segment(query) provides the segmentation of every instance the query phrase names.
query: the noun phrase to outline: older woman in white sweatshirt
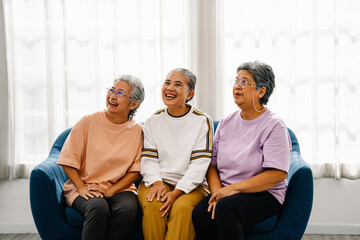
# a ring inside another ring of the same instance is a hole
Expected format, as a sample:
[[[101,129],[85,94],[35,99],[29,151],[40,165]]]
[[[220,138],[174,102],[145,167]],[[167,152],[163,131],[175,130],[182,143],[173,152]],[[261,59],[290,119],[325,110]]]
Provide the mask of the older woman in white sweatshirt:
[[[156,240],[163,239],[194,239],[195,233],[191,218],[193,209],[207,194],[201,186],[211,159],[213,125],[210,117],[187,103],[193,98],[196,81],[196,76],[187,69],[181,68],[170,71],[162,86],[162,98],[166,107],[156,112],[146,121],[143,129],[144,133],[144,146],[140,171],[144,179],[138,190],[138,198],[143,211],[143,232],[146,240],[152,239]]]

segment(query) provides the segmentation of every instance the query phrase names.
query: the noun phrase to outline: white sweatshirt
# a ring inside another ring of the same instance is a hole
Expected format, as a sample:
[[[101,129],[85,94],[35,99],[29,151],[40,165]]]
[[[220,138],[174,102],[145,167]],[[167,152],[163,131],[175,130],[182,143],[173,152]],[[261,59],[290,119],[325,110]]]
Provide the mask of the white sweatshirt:
[[[213,121],[209,116],[193,107],[190,110],[187,114],[179,117],[175,117],[168,114],[167,108],[159,110],[150,117],[145,123],[143,128],[144,134],[144,148],[143,148],[140,172],[143,177],[146,187],[150,187],[155,181],[162,181],[176,186],[175,188],[180,190],[186,193],[190,192],[203,182],[206,173],[211,159],[213,128]]]

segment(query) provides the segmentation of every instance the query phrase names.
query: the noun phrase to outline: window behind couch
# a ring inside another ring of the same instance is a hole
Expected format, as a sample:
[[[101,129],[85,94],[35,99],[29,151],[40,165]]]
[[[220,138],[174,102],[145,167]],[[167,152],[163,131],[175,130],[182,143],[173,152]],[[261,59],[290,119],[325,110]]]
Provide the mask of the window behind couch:
[[[188,67],[188,23],[187,2],[172,0],[163,1],[157,0],[146,1],[110,0],[54,0],[49,1],[37,0],[4,0],[3,4],[5,16],[5,20],[9,91],[10,95],[11,139],[12,152],[11,175],[20,177],[24,175],[22,168],[39,162],[45,159],[54,140],[62,131],[76,123],[82,116],[105,108],[106,88],[110,86],[119,74],[133,74],[143,81],[146,91],[146,97],[135,118],[143,121],[162,104],[160,92],[163,79],[169,70],[178,67]]]

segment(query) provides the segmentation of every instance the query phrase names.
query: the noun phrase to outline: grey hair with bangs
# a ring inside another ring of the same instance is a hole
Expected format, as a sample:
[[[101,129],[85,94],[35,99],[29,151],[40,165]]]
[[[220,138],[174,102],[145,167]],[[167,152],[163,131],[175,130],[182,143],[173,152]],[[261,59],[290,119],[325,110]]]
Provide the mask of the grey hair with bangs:
[[[129,84],[130,90],[130,98],[131,102],[139,102],[139,106],[132,110],[130,110],[129,114],[128,119],[132,119],[134,117],[137,110],[141,104],[144,100],[145,96],[145,91],[142,82],[137,78],[131,75],[127,75],[125,74],[120,76],[114,80],[114,84],[119,81],[127,82]]]
[[[189,70],[185,68],[178,68],[171,70],[168,74],[168,75],[172,73],[173,72],[179,72],[183,74],[188,80],[187,82],[189,87],[189,91],[191,91],[195,92],[196,80],[196,76]],[[195,96],[193,95],[190,99],[186,100],[186,103],[190,101]]]

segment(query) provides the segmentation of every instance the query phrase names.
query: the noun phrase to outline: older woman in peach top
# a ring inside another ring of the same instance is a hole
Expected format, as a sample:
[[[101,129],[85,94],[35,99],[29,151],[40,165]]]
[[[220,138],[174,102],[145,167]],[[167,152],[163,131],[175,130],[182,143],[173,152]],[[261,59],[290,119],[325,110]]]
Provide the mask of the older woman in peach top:
[[[84,117],[74,126],[62,149],[58,162],[63,168],[69,179],[64,185],[64,194],[68,205],[76,209],[84,215],[85,219],[82,232],[82,239],[126,239],[130,233],[132,226],[136,219],[138,208],[136,189],[134,183],[139,177],[141,152],[143,141],[142,126],[132,119],[137,109],[144,99],[144,89],[142,83],[136,78],[129,75],[124,75],[114,81],[113,86],[108,89],[106,97],[106,109]]]

